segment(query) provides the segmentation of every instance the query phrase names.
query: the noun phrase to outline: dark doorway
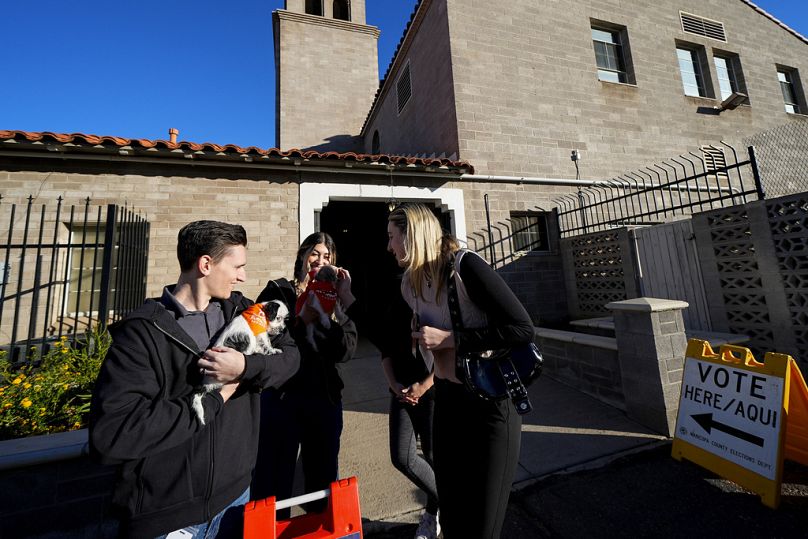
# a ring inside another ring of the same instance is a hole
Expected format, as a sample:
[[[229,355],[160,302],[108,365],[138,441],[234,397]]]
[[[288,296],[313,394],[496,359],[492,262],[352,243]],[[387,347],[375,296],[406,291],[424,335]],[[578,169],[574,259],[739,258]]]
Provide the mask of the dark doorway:
[[[345,268],[351,272],[353,293],[361,303],[365,316],[372,317],[374,312],[380,312],[379,306],[383,306],[393,294],[400,294],[399,279],[402,271],[391,254],[387,252],[387,219],[389,212],[387,203],[380,201],[331,201],[323,209],[320,216],[320,230],[329,233],[335,241],[337,250],[337,265]],[[439,217],[445,230],[449,230],[449,214],[441,212],[438,207],[432,211]]]

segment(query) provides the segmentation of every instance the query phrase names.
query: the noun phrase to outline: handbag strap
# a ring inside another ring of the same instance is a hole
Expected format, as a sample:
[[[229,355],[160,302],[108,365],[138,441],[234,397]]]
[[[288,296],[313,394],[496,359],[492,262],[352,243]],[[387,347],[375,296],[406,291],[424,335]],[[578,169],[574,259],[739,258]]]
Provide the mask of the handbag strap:
[[[517,411],[521,415],[532,410],[532,406],[526,389],[513,365],[512,361],[508,358],[497,362],[500,371],[506,386],[506,391]],[[448,264],[447,288],[448,292],[448,305],[456,340],[463,328],[462,318],[456,284],[456,257],[453,255]],[[464,371],[461,354],[456,353],[456,372],[462,380]]]

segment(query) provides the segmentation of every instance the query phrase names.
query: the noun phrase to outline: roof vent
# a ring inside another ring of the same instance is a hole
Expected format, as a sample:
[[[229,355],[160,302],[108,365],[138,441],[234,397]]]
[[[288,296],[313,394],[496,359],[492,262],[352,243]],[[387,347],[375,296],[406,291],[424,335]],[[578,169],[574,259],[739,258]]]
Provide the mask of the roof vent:
[[[408,62],[404,68],[401,75],[398,80],[397,85],[397,92],[398,112],[401,112],[410,98],[412,94],[410,72],[410,65]]]
[[[680,12],[681,25],[684,32],[693,34],[721,41],[726,43],[726,35],[724,25],[722,22],[712,20],[686,13]]]

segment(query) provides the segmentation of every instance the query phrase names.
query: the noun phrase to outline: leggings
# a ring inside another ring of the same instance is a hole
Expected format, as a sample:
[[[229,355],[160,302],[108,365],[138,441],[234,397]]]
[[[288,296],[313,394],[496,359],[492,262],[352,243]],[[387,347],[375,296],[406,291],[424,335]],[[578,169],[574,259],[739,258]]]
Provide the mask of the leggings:
[[[395,467],[427,495],[426,511],[434,515],[438,509],[438,501],[432,454],[432,425],[434,405],[434,391],[430,390],[423,395],[416,406],[402,403],[395,397],[391,395],[389,421],[389,435],[391,460]],[[416,437],[420,439],[423,458],[417,452]]]
[[[435,472],[441,511],[440,520],[445,539],[499,539],[518,461],[521,436],[521,418],[516,412],[510,400],[486,401],[469,393],[463,385],[435,378],[436,398],[434,420],[434,452]]]

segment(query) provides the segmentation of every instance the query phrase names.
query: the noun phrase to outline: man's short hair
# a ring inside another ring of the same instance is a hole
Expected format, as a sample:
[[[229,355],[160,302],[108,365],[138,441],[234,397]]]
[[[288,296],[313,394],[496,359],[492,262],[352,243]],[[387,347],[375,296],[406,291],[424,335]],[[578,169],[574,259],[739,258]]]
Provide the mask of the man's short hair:
[[[230,224],[211,220],[199,220],[186,225],[178,232],[177,255],[182,273],[192,269],[199,258],[205,255],[209,255],[214,263],[218,262],[226,255],[231,247],[241,245],[247,247],[247,238],[245,230],[241,225]]]

